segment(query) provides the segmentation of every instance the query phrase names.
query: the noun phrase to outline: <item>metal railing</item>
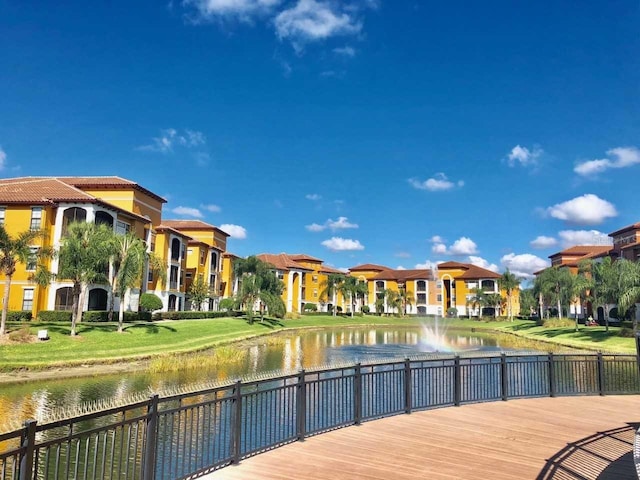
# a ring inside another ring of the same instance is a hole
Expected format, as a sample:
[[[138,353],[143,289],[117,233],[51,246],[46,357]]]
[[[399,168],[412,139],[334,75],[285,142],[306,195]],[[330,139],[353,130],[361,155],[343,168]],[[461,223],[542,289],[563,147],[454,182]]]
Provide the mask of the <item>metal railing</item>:
[[[26,422],[22,429],[0,435],[0,480],[61,479],[173,479],[193,478],[264,451],[330,430],[377,418],[420,410],[470,403],[547,396],[624,394],[640,393],[640,379],[636,355],[572,354],[557,355],[532,353],[466,357],[435,355],[427,357],[313,370],[229,384],[187,393],[163,396],[153,395],[149,400],[47,423]]]

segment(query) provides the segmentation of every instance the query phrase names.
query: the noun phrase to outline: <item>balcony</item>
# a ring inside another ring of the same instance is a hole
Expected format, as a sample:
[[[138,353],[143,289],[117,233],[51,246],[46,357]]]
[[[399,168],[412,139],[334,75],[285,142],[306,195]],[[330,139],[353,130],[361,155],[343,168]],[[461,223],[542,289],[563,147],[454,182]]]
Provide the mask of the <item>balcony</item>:
[[[175,280],[171,280],[169,283],[169,285],[170,289],[175,290],[179,289],[178,288],[178,282]]]

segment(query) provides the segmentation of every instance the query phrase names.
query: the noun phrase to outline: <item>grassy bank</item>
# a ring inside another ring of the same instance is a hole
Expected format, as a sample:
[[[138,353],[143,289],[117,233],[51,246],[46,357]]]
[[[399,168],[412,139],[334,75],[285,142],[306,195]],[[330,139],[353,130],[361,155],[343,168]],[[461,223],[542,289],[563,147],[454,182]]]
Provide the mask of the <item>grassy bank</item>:
[[[433,325],[434,319],[406,317],[402,318],[373,316],[355,317],[305,316],[298,319],[258,322],[251,325],[241,318],[169,321],[127,324],[123,334],[116,333],[117,324],[101,323],[84,323],[79,325],[77,337],[69,337],[70,324],[64,323],[32,323],[27,327],[33,336],[40,329],[47,329],[50,337],[49,341],[25,343],[9,343],[0,345],[0,370],[5,372],[20,369],[39,369],[100,363],[112,363],[156,357],[169,354],[193,352],[253,337],[290,329],[359,326],[380,326],[413,327],[421,325]],[[608,336],[602,327],[583,327],[578,334],[569,328],[550,328],[538,327],[530,321],[498,322],[483,322],[465,319],[439,320],[445,323],[449,329],[469,329],[506,332],[532,339],[558,343],[572,347],[631,353],[635,351],[633,339],[619,337],[614,327]],[[12,330],[18,330],[20,325],[11,325]]]

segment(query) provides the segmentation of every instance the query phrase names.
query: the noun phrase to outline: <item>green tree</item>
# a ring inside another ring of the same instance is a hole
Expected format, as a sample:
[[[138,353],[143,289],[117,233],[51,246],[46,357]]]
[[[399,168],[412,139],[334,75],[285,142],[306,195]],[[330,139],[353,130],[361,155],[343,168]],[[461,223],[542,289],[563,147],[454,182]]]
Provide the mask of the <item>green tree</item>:
[[[229,297],[230,298],[225,298],[220,301],[219,306],[220,309],[228,312],[234,309],[234,299]]]
[[[610,257],[606,257],[601,260],[589,260],[584,266],[585,272],[588,272],[593,282],[593,289],[591,295],[596,306],[602,306],[607,309],[607,305],[617,303],[619,298],[619,266]],[[606,331],[609,332],[609,314],[605,315],[605,323]]]
[[[139,307],[144,311],[151,312],[162,309],[163,305],[162,300],[156,295],[152,293],[147,293],[145,292],[140,295],[139,303]]]
[[[491,293],[486,295],[485,300],[486,305],[492,307],[494,310],[494,316],[497,317],[500,313],[502,307],[503,301],[502,295],[499,293]]]
[[[591,299],[591,292],[594,286],[593,280],[591,276],[589,263],[582,261],[579,265],[577,274],[574,277],[572,283],[572,297],[576,300],[580,307],[580,311],[584,313],[584,307],[587,301]],[[575,312],[575,331],[579,331],[578,310],[576,307]]]
[[[415,298],[413,292],[407,290],[406,286],[400,286],[399,288],[398,295],[400,299],[402,307],[402,314],[403,316],[407,314],[407,307],[413,305]]]
[[[333,317],[337,315],[337,293],[341,290],[341,286],[345,279],[345,274],[330,273],[324,281],[320,284],[321,290],[319,296],[320,300],[325,300],[332,299],[333,310],[332,308]]]
[[[265,306],[269,314],[280,318],[284,316],[286,308],[281,297],[284,287],[283,282],[279,280],[271,265],[253,256],[243,259],[236,259],[234,263],[234,273],[239,280],[239,290],[236,296],[236,304],[238,308],[245,307],[249,323],[253,323],[255,306],[259,301],[260,307],[261,319],[264,319],[264,312]]]
[[[482,308],[487,304],[487,295],[482,288],[473,288],[470,292],[466,304],[468,311],[468,316],[471,317],[471,310],[478,310],[478,316],[480,317],[482,312]]]
[[[531,316],[533,312],[537,311],[537,301],[533,292],[533,288],[524,288],[519,290],[520,315]]]
[[[390,289],[385,289],[383,292],[384,298],[388,307],[393,310],[395,314],[399,313],[402,306],[402,299],[398,291]]]
[[[76,324],[81,321],[83,307],[80,302],[81,291],[90,283],[108,283],[107,266],[113,249],[113,232],[111,228],[103,224],[98,225],[84,222],[73,222],[68,225],[66,233],[62,238],[59,254],[58,278],[69,280],[73,283],[72,289],[73,299],[72,312],[71,335],[76,336]]]
[[[640,302],[640,263],[631,261],[624,259],[618,260],[618,283],[619,287],[618,300],[619,311],[623,314]],[[633,317],[633,326],[634,334],[637,334],[638,330],[637,313]]]
[[[498,280],[498,284],[500,289],[505,291],[507,298],[507,316],[509,321],[513,321],[512,301],[512,297],[514,293],[518,288],[520,284],[520,279],[514,274],[509,271],[509,269],[507,269],[501,276]]]
[[[562,306],[563,304],[568,306],[572,297],[572,275],[568,268],[555,266],[552,266],[541,272],[536,278],[534,284],[538,293],[542,294],[543,298],[548,299],[552,303],[556,303],[558,311],[558,318],[562,318]]]
[[[44,265],[41,264],[41,261],[52,256],[53,252],[49,247],[38,247],[37,251],[32,250],[33,243],[45,237],[42,231],[32,231],[30,230],[19,233],[15,238],[9,235],[3,226],[0,225],[0,271],[5,277],[5,284],[2,311],[0,323],[0,336],[6,335],[6,322],[8,311],[10,290],[13,276],[19,263],[26,264],[33,261],[36,265],[36,273],[30,277],[38,284],[45,285],[48,283],[50,276]]]
[[[203,302],[212,297],[212,291],[210,286],[208,282],[205,282],[204,278],[199,274],[193,281],[190,287],[189,292],[190,298],[193,306],[194,304],[197,311],[201,311]]]
[[[350,304],[350,316],[353,317],[355,308],[355,304],[356,290],[358,281],[355,277],[349,276],[345,276],[342,282],[339,283],[337,287],[338,292],[340,293],[345,301],[348,297]]]
[[[355,295],[357,300],[360,304],[360,311],[364,313],[368,313],[370,312],[368,310],[365,312],[363,307],[367,306],[367,310],[369,305],[365,305],[366,298],[368,294],[368,285],[366,280],[358,280],[356,284],[355,291]]]

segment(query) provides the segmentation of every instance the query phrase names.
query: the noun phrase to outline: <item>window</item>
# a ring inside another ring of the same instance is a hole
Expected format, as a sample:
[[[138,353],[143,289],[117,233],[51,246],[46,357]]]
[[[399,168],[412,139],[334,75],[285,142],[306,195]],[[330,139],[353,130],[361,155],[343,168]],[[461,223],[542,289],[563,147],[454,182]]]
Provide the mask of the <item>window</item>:
[[[148,280],[147,280],[149,283],[153,282],[154,276],[153,270],[149,269],[148,274]]]
[[[284,278],[284,273],[281,271],[277,271],[277,273],[276,274],[278,279],[282,281]]]
[[[313,298],[317,298],[318,297],[318,293],[317,289],[314,289],[313,292]]]
[[[417,281],[417,291],[426,291],[426,283],[424,280],[421,280]]]
[[[209,279],[209,284],[212,288],[216,283],[216,275],[214,274],[210,274]]]
[[[115,232],[116,234],[125,235],[128,231],[129,233],[130,225],[120,221],[116,221],[116,225]]]
[[[442,294],[437,294],[437,296],[436,301],[441,302],[442,300]]]
[[[186,272],[186,277],[187,279],[191,279],[193,275],[192,276],[192,272]]]
[[[438,280],[436,283],[436,287],[438,288],[442,288],[442,281]]]
[[[5,219],[6,207],[0,207],[0,226],[4,226],[5,222]]]
[[[22,310],[25,311],[31,311],[33,308],[33,302],[34,290],[32,289],[24,289],[23,292],[23,297]]]
[[[312,275],[312,280],[313,282],[317,282],[318,280],[318,276],[316,275]]]
[[[218,269],[218,254],[214,251],[212,251],[210,260],[211,264],[210,269],[215,271],[216,270]]]
[[[187,255],[191,255],[193,253],[193,249],[189,248],[187,250]]]
[[[206,256],[206,252],[203,250],[201,250],[200,253],[200,265],[204,265],[205,264]]]
[[[73,296],[72,287],[63,287],[56,290],[55,303],[55,310],[61,310],[68,311],[72,310],[73,300]]]
[[[32,207],[31,224],[30,226],[31,230],[38,230],[41,228],[42,214],[42,207]]]
[[[37,260],[39,247],[30,247],[30,252],[26,265],[26,270],[29,271],[35,271],[37,266]]]

